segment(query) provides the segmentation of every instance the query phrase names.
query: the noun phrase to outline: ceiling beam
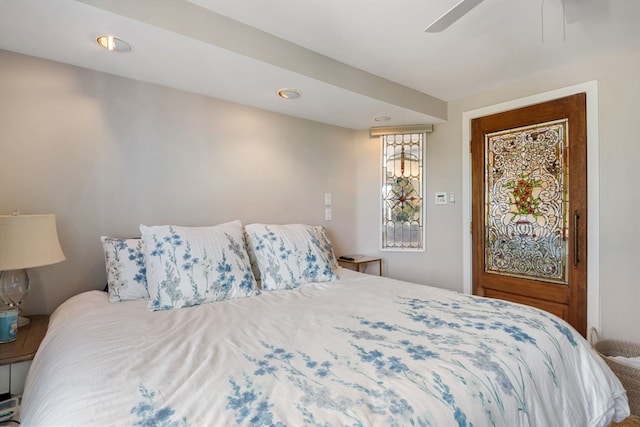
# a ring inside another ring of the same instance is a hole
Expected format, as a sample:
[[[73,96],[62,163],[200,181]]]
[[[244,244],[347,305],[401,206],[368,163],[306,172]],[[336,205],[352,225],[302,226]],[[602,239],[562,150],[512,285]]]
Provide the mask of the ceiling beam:
[[[434,122],[447,121],[447,106],[446,102],[427,94],[380,77],[336,60],[201,7],[186,0],[158,1],[152,0],[131,0],[123,1],[101,0],[76,0],[78,1],[114,13],[242,55],[349,91],[432,117]]]

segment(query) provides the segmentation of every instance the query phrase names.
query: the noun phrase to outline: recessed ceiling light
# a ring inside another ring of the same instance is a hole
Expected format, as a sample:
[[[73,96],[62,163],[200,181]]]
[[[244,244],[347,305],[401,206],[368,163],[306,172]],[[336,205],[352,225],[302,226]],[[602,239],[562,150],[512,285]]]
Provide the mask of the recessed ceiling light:
[[[374,117],[374,121],[379,122],[385,122],[391,120],[391,116],[385,115],[382,115]]]
[[[96,40],[98,44],[106,49],[111,51],[122,52],[128,52],[132,51],[132,47],[126,42],[114,36],[110,35],[100,35]]]
[[[287,99],[295,99],[300,97],[301,96],[301,92],[299,90],[290,88],[286,88],[278,90],[277,94],[282,98]]]

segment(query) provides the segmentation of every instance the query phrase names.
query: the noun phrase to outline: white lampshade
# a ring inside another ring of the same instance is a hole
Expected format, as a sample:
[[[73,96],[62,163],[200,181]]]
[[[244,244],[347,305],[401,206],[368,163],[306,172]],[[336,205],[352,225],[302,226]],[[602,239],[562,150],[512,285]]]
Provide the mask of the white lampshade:
[[[43,215],[0,215],[0,271],[24,269],[57,263],[65,260],[58,238],[55,219],[55,215],[51,214]]]

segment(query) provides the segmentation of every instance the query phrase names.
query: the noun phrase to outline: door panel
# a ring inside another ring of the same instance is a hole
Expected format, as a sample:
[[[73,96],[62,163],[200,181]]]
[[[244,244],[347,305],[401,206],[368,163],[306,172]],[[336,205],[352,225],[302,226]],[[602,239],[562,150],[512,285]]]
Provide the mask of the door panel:
[[[586,95],[582,93],[568,97],[472,120],[472,196],[473,290],[475,294],[523,303],[547,310],[565,319],[581,333],[586,335],[586,270],[587,190],[586,175]]]
[[[518,303],[535,307],[551,313],[564,319],[567,315],[568,305],[564,304],[560,304],[553,302],[536,298],[531,298],[521,295],[497,291],[490,289],[485,289],[485,296],[487,297],[501,299]]]

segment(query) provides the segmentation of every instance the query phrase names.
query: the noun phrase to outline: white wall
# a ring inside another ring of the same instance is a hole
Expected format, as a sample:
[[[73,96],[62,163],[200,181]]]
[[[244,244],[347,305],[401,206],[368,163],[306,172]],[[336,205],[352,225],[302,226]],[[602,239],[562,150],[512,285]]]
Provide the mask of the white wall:
[[[57,213],[61,243],[68,259],[64,263],[32,270],[35,286],[25,305],[26,313],[49,313],[64,299],[83,290],[101,288],[105,282],[99,235],[138,235],[138,223],[213,224],[239,217],[243,222],[304,222],[327,225],[339,253],[383,254],[385,275],[462,291],[462,203],[434,206],[433,193],[441,190],[462,195],[462,116],[463,112],[592,80],[599,81],[600,199],[600,277],[602,336],[640,341],[640,286],[636,266],[640,257],[640,229],[635,221],[640,209],[640,143],[636,124],[640,106],[640,51],[618,54],[548,72],[449,103],[449,122],[437,125],[427,141],[427,247],[424,253],[379,252],[380,143],[363,131],[355,132],[39,59],[0,51],[0,214],[19,209],[26,213]],[[324,222],[324,192],[333,192],[334,221]]]
[[[461,203],[435,206],[434,201],[434,192],[453,192],[460,198],[462,194],[461,175],[461,153],[459,139],[456,143],[451,134],[455,128],[448,123],[434,126],[434,132],[427,135],[426,150],[426,194],[425,198],[427,212],[426,225],[427,229],[426,248],[425,252],[410,252],[380,251],[380,217],[381,145],[379,137],[370,138],[368,131],[361,131],[357,134],[359,157],[357,172],[358,176],[357,207],[358,229],[357,253],[382,256],[384,274],[393,278],[462,291],[462,271],[461,256],[462,252]]]
[[[301,222],[325,225],[338,251],[352,252],[355,244],[355,153],[354,131],[281,115],[197,95],[0,50],[0,213],[8,214],[17,209],[25,213],[56,213],[61,245],[68,260],[56,265],[32,269],[32,290],[24,306],[26,314],[50,313],[65,299],[84,290],[101,289],[106,281],[99,235],[138,236],[138,224],[212,225],[237,218],[244,222]],[[327,191],[333,194],[333,221],[324,221],[324,195]]]
[[[449,122],[436,126],[427,143],[427,250],[423,253],[404,254],[385,252],[385,268],[390,276],[462,291],[462,233],[469,231],[462,228],[462,204],[434,206],[433,193],[439,191],[452,191],[461,196],[462,182],[462,147],[462,116],[464,112],[593,80],[598,80],[599,109],[600,181],[599,231],[601,336],[640,342],[640,276],[637,265],[640,258],[640,230],[637,219],[640,212],[640,140],[637,123],[640,112],[640,50],[606,55],[595,60],[558,69],[458,100],[449,103]],[[371,233],[380,217],[366,213],[379,209],[378,188],[369,188],[368,183],[379,178],[379,141],[362,132],[357,134],[358,148],[362,155],[358,164],[358,251],[375,254],[380,236]]]

